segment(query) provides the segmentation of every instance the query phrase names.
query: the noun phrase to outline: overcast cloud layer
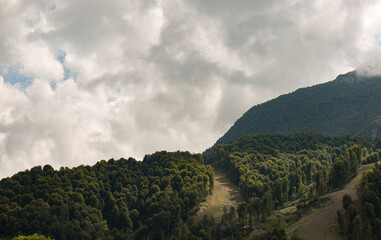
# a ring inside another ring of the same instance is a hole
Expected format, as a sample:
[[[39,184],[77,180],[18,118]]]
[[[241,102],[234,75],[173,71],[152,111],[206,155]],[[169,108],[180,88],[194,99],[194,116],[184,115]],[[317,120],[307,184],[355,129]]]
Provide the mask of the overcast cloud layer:
[[[192,152],[201,152],[213,144],[251,106],[296,89],[334,79],[337,75],[359,67],[368,74],[379,73],[381,35],[381,5],[375,1],[339,0],[335,1],[273,0],[265,1],[197,0],[187,1],[179,0],[147,1],[43,0],[36,1],[20,0],[0,0],[0,178],[37,165],[50,164],[54,167],[92,164],[102,159],[129,157],[140,159],[146,154],[161,150],[188,150]]]

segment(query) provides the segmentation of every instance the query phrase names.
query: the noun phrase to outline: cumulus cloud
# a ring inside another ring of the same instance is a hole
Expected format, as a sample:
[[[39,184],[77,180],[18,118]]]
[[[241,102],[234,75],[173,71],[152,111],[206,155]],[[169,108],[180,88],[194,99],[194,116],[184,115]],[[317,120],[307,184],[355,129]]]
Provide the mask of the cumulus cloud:
[[[81,164],[94,164],[97,160],[132,156],[141,159],[145,154],[160,150],[187,150],[198,153],[209,147],[251,106],[298,88],[331,80],[337,75],[364,65],[361,69],[369,69],[367,62],[378,57],[380,49],[380,4],[375,1],[304,1],[298,0],[276,1],[226,1],[146,0],[116,1],[84,0],[0,1],[0,76],[0,134],[0,178],[36,165],[73,166]],[[12,71],[23,77],[32,79],[29,84],[14,83]]]

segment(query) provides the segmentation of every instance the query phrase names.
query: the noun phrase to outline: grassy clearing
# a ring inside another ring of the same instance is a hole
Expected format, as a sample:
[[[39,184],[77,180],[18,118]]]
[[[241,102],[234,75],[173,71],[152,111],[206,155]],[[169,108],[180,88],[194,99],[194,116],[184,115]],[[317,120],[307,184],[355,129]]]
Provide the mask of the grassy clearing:
[[[318,208],[312,209],[300,219],[296,222],[287,227],[287,234],[291,235],[295,233],[307,240],[318,240],[322,239],[333,240],[337,240],[342,239],[339,233],[339,228],[336,219],[336,211],[342,207],[342,198],[345,194],[349,194],[353,200],[357,200],[358,198],[356,190],[357,185],[360,183],[362,175],[367,172],[371,170],[374,166],[374,164],[369,164],[361,167],[357,176],[348,184],[342,189],[336,192],[330,193],[322,197],[328,200]]]
[[[220,220],[223,213],[223,209],[225,205],[228,209],[232,206],[236,207],[239,203],[243,202],[243,198],[241,196],[239,192],[238,187],[231,183],[227,177],[223,172],[216,170],[215,174],[214,185],[213,193],[207,198],[207,200],[200,205],[200,208],[196,214],[196,219],[200,219],[203,216],[207,214],[212,216],[218,221]]]

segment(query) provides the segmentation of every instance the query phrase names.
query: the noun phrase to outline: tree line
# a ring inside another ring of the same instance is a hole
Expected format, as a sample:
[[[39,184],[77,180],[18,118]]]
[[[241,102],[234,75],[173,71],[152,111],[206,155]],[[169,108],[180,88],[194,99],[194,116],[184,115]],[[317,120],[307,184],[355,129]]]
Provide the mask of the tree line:
[[[278,135],[263,134],[243,137],[227,144],[218,144],[211,153],[205,156],[206,161],[215,167],[220,168],[227,172],[230,179],[239,186],[241,192],[247,202],[246,210],[249,218],[249,224],[254,225],[260,223],[276,209],[284,207],[285,203],[298,203],[298,208],[302,208],[317,200],[322,195],[330,191],[341,187],[356,175],[358,167],[362,164],[363,159],[370,159],[379,153],[373,151],[380,143],[371,138],[361,137],[356,138],[347,136],[335,137],[328,137],[311,133],[301,133],[289,135],[276,134]]]
[[[341,232],[347,236],[350,240],[364,240],[381,239],[381,163],[376,163],[374,170],[364,175],[361,182],[358,192],[359,200],[355,203],[349,195],[344,195],[342,200],[343,204],[343,208],[337,211],[337,219]]]
[[[325,193],[338,189],[356,176],[358,167],[363,163],[376,162],[380,159],[381,140],[364,137],[330,137],[309,133],[288,135],[272,135],[268,134],[243,137],[234,142],[217,145],[211,153],[203,156],[186,152],[159,152],[147,156],[141,162],[131,158],[117,160],[101,161],[93,166],[82,166],[55,170],[49,165],[35,167],[0,181],[0,238],[7,239],[21,235],[41,234],[56,239],[179,239],[183,240],[204,239],[246,239],[252,231],[265,221],[275,210],[290,204],[297,204],[299,210],[307,207]],[[228,177],[237,185],[246,201],[238,206],[224,209],[221,221],[217,222],[212,216],[205,216],[197,222],[193,216],[198,205],[211,193],[214,185],[214,167],[228,172]],[[284,229],[277,228],[252,239],[286,239]],[[371,188],[374,184],[363,188],[367,199],[381,193]],[[348,220],[347,213],[343,209],[344,226],[355,219]],[[377,235],[376,229],[378,225],[372,225],[372,237]],[[379,202],[371,202],[376,213],[379,207]],[[359,214],[361,221],[366,223],[363,214]],[[375,213],[375,222],[380,217]],[[300,239],[294,235],[291,239]]]
[[[201,154],[191,154],[187,152],[159,152],[146,156],[142,162],[131,158],[117,160],[101,161],[93,166],[81,166],[71,169],[63,167],[56,171],[49,165],[37,166],[0,181],[0,238],[9,238],[20,235],[30,235],[37,233],[57,239],[167,239],[179,236],[194,208],[210,193],[213,186],[214,170],[209,166],[205,166]]]

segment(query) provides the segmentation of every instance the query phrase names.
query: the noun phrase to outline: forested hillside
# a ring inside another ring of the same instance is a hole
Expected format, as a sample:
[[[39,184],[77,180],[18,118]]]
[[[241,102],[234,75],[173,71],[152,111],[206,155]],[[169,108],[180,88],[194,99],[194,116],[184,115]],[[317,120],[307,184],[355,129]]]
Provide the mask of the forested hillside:
[[[242,137],[238,141],[217,145],[205,159],[199,154],[191,154],[187,152],[159,152],[145,157],[143,161],[128,159],[101,161],[93,166],[80,166],[72,169],[66,168],[55,170],[49,165],[36,167],[0,181],[0,238],[8,239],[20,235],[40,234],[56,239],[245,239],[267,219],[275,210],[283,207],[287,204],[295,204],[302,210],[317,201],[321,195],[340,188],[356,176],[358,167],[363,163],[377,162],[380,158],[381,140],[368,137],[328,137],[311,133],[302,133],[289,135],[274,135],[268,134]],[[214,185],[214,169],[205,162],[228,173],[228,177],[237,185],[246,201],[236,207],[224,207],[220,222],[207,215],[196,221],[194,213],[198,206],[212,190]],[[284,239],[286,236],[283,228],[270,229],[263,235],[256,235],[252,239]],[[374,184],[362,188],[374,191]],[[377,203],[372,202],[375,212],[379,211]]]
[[[227,172],[229,179],[238,186],[246,201],[236,207],[224,208],[221,221],[217,223],[207,215],[191,228],[194,232],[199,232],[202,239],[288,239],[284,230],[285,225],[278,223],[267,223],[276,210],[290,205],[297,206],[297,211],[293,214],[288,216],[288,221],[297,221],[303,213],[315,204],[319,204],[321,195],[340,189],[357,175],[358,168],[363,164],[380,160],[380,151],[381,141],[370,137],[328,137],[311,133],[302,133],[300,134],[284,135],[280,134],[274,135],[268,134],[243,137],[236,141],[225,144],[220,144],[214,147],[211,153],[205,156],[205,162],[211,164],[217,169]],[[252,233],[259,229],[266,232],[262,235]],[[294,235],[290,239],[301,239]]]
[[[253,222],[258,222],[263,218],[271,214],[272,210],[282,207],[285,202],[299,200],[298,206],[302,207],[329,191],[341,187],[357,174],[357,168],[365,161],[371,161],[373,155],[379,160],[379,152],[372,152],[380,146],[380,141],[364,137],[325,137],[321,135],[304,133],[306,134],[280,135],[259,135],[242,137],[237,141],[227,144],[221,144],[216,146],[211,154],[206,156],[207,161],[217,168],[227,171],[231,180],[237,184],[248,203],[249,214]]]
[[[235,123],[224,136],[219,139],[216,144],[229,142],[231,140],[236,140],[242,136],[261,133],[282,133],[286,134],[300,132],[313,132],[331,136],[348,135],[354,136],[363,134],[370,136],[375,136],[379,134],[379,130],[372,129],[368,131],[369,125],[381,115],[381,77],[368,78],[359,76],[353,71],[344,75],[340,75],[336,80],[326,83],[306,88],[300,89],[292,93],[283,95],[275,99],[253,107],[249,110],[239,119]]]
[[[187,152],[177,152],[173,153],[159,152],[152,155],[147,155],[142,162],[131,159],[110,160],[107,162],[103,160],[92,166],[82,166],[71,169],[67,168],[55,170],[49,165],[42,167],[38,166],[0,181],[0,238],[7,238],[19,235],[29,235],[37,233],[57,239],[168,239],[170,235],[175,239],[179,239],[182,234],[190,234],[184,222],[188,219],[192,209],[200,203],[209,193],[213,185],[214,170],[209,166],[204,165],[203,159],[200,154],[191,154]]]
[[[378,136],[379,138],[381,135],[381,117],[379,117],[370,124],[364,129],[362,131],[360,134],[360,135],[376,137]]]
[[[373,171],[368,173],[364,176],[363,176],[361,184],[358,190],[359,202],[353,202],[350,196],[346,195],[343,198],[343,208],[337,212],[337,218],[341,231],[350,239],[365,239],[363,240],[381,239],[381,164],[377,163]]]

